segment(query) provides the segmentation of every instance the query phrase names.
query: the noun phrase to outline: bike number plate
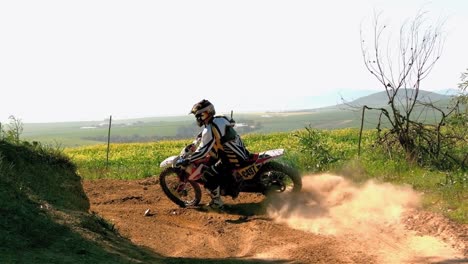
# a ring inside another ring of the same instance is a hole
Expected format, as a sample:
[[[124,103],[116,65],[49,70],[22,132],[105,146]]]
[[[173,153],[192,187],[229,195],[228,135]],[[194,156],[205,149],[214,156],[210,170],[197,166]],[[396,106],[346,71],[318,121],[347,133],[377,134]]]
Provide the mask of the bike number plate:
[[[237,173],[243,177],[245,179],[249,179],[253,178],[258,171],[260,169],[254,164],[249,166],[248,166],[237,171]]]

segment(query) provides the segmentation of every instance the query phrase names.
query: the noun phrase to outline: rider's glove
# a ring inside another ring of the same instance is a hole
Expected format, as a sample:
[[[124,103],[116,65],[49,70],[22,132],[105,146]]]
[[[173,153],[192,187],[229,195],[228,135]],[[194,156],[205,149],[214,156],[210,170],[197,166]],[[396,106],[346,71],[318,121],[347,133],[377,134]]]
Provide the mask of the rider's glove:
[[[188,159],[179,159],[176,163],[175,165],[179,167],[180,166],[187,166],[190,162],[190,160]]]

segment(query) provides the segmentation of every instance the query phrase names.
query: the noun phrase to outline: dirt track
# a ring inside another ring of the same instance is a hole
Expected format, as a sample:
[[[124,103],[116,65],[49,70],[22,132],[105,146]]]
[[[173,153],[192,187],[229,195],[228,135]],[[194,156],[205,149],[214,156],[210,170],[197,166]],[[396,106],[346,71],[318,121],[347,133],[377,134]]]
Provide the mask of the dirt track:
[[[304,176],[304,188],[299,198],[276,201],[266,201],[263,196],[252,194],[241,194],[235,201],[225,198],[228,207],[224,213],[209,212],[201,208],[180,208],[167,199],[157,183],[156,178],[134,181],[104,180],[84,181],[83,185],[91,203],[91,209],[115,225],[120,234],[130,239],[133,243],[151,248],[155,252],[165,256],[207,259],[212,258],[235,258],[249,260],[270,260],[276,263],[284,262],[291,263],[461,263],[468,262],[468,228],[450,222],[439,216],[417,210],[418,196],[409,189],[383,184],[370,183],[357,187],[340,177],[330,175]],[[150,215],[143,215],[150,208]]]

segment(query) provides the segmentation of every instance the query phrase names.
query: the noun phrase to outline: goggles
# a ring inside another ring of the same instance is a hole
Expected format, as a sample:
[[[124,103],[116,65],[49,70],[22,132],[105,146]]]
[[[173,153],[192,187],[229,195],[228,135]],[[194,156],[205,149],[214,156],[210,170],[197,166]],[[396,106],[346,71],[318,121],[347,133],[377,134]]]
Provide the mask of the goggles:
[[[195,117],[198,122],[203,122],[203,113],[198,113],[200,114],[196,114]]]

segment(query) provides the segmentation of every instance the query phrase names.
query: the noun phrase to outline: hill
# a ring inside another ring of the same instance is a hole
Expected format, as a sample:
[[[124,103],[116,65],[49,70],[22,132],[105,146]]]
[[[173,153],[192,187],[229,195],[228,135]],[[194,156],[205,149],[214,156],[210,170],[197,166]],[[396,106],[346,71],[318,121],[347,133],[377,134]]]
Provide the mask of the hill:
[[[366,105],[370,107],[384,107],[388,105],[388,97],[385,91],[376,93],[366,96],[360,98],[350,102],[349,104],[358,106],[362,106]],[[418,99],[420,102],[427,103],[435,103],[446,102],[452,98],[451,96],[436,93],[422,90],[419,91]],[[412,95],[416,91],[412,89],[406,89],[408,90],[403,90],[399,92],[397,96],[396,101],[404,101],[406,98],[406,94]]]
[[[365,105],[369,107],[381,108],[388,106],[388,96],[385,91],[374,93],[352,100],[348,100],[344,99],[342,103],[331,106],[324,107],[315,109],[305,109],[300,111],[326,111],[344,109],[349,109],[350,106],[361,107]],[[454,96],[453,92],[444,94],[429,91],[419,90],[418,100],[423,103],[448,104],[450,100]],[[411,95],[415,91],[412,89],[406,89],[399,92],[395,102],[403,102],[406,96],[405,92]]]

